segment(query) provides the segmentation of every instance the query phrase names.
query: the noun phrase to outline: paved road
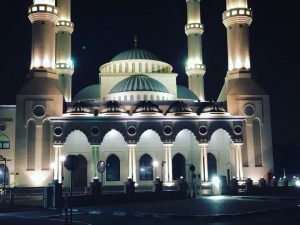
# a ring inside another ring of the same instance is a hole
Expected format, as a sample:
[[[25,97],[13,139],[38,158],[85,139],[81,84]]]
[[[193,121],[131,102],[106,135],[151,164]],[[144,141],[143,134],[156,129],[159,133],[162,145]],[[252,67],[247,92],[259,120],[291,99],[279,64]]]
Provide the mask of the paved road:
[[[281,225],[300,224],[300,211],[299,200],[288,199],[266,198],[250,199],[230,197],[224,198],[202,198],[194,200],[181,200],[128,204],[109,206],[90,207],[78,208],[74,213],[74,225],[123,225],[127,224],[134,225],[195,225],[201,224],[220,225],[264,225],[268,224],[277,225]],[[64,217],[61,210],[36,210],[34,211],[0,213],[0,225],[63,225],[64,223]],[[221,213],[224,216],[214,216]],[[252,211],[261,211],[259,213]],[[265,210],[262,214],[262,210]]]

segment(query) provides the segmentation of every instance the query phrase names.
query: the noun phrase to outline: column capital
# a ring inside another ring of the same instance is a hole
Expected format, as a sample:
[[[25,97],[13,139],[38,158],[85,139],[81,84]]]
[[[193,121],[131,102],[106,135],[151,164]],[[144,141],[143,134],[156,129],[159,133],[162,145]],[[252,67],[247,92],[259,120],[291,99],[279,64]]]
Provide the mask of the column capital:
[[[135,143],[127,143],[129,147],[133,147],[132,148],[136,147],[137,144]]]
[[[173,145],[173,143],[163,143],[164,147],[172,147]]]
[[[59,147],[63,147],[64,145],[64,143],[54,143],[53,146],[54,148]]]
[[[208,145],[208,143],[198,143],[199,147],[207,147]]]

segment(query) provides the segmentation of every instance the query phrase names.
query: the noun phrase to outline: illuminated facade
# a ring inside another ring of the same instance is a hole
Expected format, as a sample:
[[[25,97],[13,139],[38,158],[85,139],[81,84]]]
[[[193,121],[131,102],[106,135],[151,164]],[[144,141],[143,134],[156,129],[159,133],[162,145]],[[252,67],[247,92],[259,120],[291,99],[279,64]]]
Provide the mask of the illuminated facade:
[[[87,186],[90,181],[99,176],[96,170],[96,163],[101,160],[106,162],[106,171],[103,177],[104,186],[121,185],[130,177],[140,185],[152,185],[153,178],[160,177],[166,185],[173,185],[181,176],[189,180],[189,170],[187,165],[193,164],[202,182],[209,182],[214,175],[236,177],[239,181],[250,177],[256,182],[262,177],[267,179],[273,172],[273,161],[269,102],[269,96],[251,79],[248,35],[253,13],[248,7],[246,0],[227,0],[227,8],[223,15],[223,20],[228,36],[228,70],[218,102],[205,102],[203,78],[206,68],[203,62],[201,38],[204,28],[201,22],[199,0],[187,0],[187,24],[185,28],[188,44],[188,58],[186,70],[189,80],[189,89],[176,83],[177,74],[173,72],[172,66],[146,50],[136,48],[125,51],[113,57],[111,61],[100,66],[99,83],[85,88],[72,98],[71,94],[73,67],[71,56],[71,36],[75,25],[71,21],[71,0],[41,0],[35,0],[28,10],[29,16],[33,28],[31,68],[26,82],[17,95],[16,106],[0,106],[0,154],[10,160],[7,164],[9,172],[7,183],[12,186],[45,186],[54,179],[68,186],[70,182],[68,172],[64,170],[61,159],[70,154],[79,155],[80,165],[75,172],[75,187]]]

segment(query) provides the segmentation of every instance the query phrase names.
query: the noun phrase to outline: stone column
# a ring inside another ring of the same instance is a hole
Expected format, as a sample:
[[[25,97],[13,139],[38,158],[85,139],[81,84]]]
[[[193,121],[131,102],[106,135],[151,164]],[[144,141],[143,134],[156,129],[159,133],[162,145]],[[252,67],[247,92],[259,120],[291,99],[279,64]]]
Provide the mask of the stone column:
[[[93,176],[94,178],[98,178],[97,165],[97,164],[100,159],[99,154],[99,150],[100,146],[98,145],[91,145],[92,151],[92,168]]]
[[[208,179],[208,175],[207,152],[207,145],[209,144],[205,143],[201,143],[200,145],[199,143],[200,153],[200,165],[199,165],[200,167],[201,181],[207,181]]]
[[[172,145],[174,144],[171,144],[167,143],[169,144],[164,144],[165,154],[165,159],[166,163],[165,168],[165,181],[167,182],[171,182],[173,181],[172,166]]]
[[[64,146],[60,145],[58,147],[58,162],[57,166],[58,170],[58,182],[61,183],[62,183],[63,179],[62,180],[63,174],[62,174],[63,172],[63,165],[64,167],[62,160],[61,162],[61,158],[63,155],[63,147]]]
[[[55,145],[53,146],[54,150],[54,167],[52,168],[53,170],[53,180],[61,181],[61,164],[59,160],[59,156],[60,157],[63,146],[61,145]]]
[[[234,143],[235,151],[236,167],[236,176],[238,180],[242,180],[244,177],[243,172],[242,155],[241,151],[242,147],[243,144],[241,143]]]
[[[168,147],[169,149],[168,145],[170,144],[164,144],[164,159],[166,163],[165,162],[164,169],[164,180],[162,181],[168,182],[169,180],[169,166]]]
[[[128,144],[129,148],[129,175],[128,177],[132,178],[134,182],[135,181],[136,183],[136,144]]]

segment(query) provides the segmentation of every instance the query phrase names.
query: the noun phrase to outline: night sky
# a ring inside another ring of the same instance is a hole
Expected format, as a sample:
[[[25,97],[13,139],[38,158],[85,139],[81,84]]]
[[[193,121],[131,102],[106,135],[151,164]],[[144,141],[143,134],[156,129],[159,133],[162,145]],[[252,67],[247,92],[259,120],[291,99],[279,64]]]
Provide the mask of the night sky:
[[[73,34],[72,53],[75,64],[75,72],[73,76],[73,96],[84,87],[98,82],[98,72],[99,66],[107,62],[121,51],[133,48],[133,36],[138,35],[138,46],[148,50],[173,66],[175,72],[179,73],[178,82],[187,85],[187,77],[184,71],[187,54],[187,42],[184,27],[186,20],[186,5],[185,0],[111,0],[107,1],[99,0],[73,0],[72,11],[72,20],[75,24],[75,30]],[[254,22],[251,27],[251,53],[252,73],[255,80],[270,94],[271,104],[273,135],[274,145],[296,142],[300,139],[300,133],[298,127],[300,127],[299,111],[300,107],[299,81],[300,71],[300,5],[299,0],[249,0],[249,6],[254,10]],[[1,2],[1,33],[0,37],[1,77],[0,104],[15,104],[15,95],[23,83],[29,69],[31,49],[31,25],[27,17],[27,8],[33,0],[10,0]],[[227,69],[226,30],[222,22],[221,15],[225,8],[225,0],[202,0],[202,20],[205,26],[205,32],[203,36],[203,46],[204,62],[208,68],[205,76],[206,96],[207,100],[216,100],[221,89]]]

